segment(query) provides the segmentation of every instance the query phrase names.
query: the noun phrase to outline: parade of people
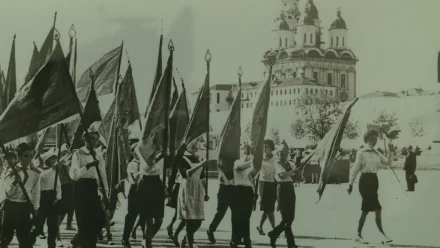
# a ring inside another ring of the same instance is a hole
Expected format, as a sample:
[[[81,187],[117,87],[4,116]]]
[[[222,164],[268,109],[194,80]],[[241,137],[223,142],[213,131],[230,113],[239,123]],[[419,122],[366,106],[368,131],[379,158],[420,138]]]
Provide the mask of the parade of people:
[[[200,9],[185,12],[175,21],[180,28],[172,28],[166,19],[175,14],[166,9],[155,14],[159,19],[138,26],[117,17],[110,20],[122,27],[106,27],[113,36],[100,45],[87,30],[97,27],[70,24],[67,33],[67,26],[70,16],[63,11],[55,12],[49,31],[40,46],[33,42],[30,64],[22,69],[22,41],[31,42],[28,37],[13,33],[12,43],[7,70],[0,69],[0,248],[67,247],[72,248],[237,247],[412,247],[417,248],[436,247],[435,225],[439,222],[433,217],[440,205],[427,199],[435,198],[439,153],[438,123],[430,116],[435,113],[406,109],[408,116],[395,110],[390,101],[410,101],[410,97],[425,97],[431,100],[424,105],[432,110],[437,93],[416,88],[395,93],[372,90],[367,94],[357,88],[356,78],[359,59],[347,38],[348,29],[339,7],[328,31],[323,26],[324,12],[318,12],[318,0],[282,0],[277,9],[270,45],[259,58],[259,72],[237,52],[222,52],[227,43],[209,41],[197,31],[204,41],[190,49],[182,37],[195,35],[187,20],[198,17]],[[133,30],[149,31],[146,40],[131,37],[132,30],[126,25],[133,25]],[[108,18],[122,8],[108,9],[103,6],[98,18]],[[147,40],[149,45],[144,55],[137,45]],[[368,222],[370,212],[374,212],[374,222]],[[423,229],[420,223],[428,223],[432,228]],[[135,7],[127,2],[127,13]],[[253,38],[258,48],[264,43]],[[304,12],[298,6],[305,2]],[[415,227],[421,234],[413,235]]]

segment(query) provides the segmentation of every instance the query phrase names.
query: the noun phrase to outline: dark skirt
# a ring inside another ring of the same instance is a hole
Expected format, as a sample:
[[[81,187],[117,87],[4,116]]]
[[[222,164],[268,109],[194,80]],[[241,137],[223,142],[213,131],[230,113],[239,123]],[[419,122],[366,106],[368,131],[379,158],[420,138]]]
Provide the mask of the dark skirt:
[[[295,188],[293,182],[280,182],[279,184],[278,182],[277,193],[277,199],[279,206],[280,211],[282,218],[283,221],[293,221],[295,217],[295,213],[296,199]]]
[[[165,196],[165,190],[162,184],[162,182],[159,176],[146,176],[144,175],[139,182],[138,187],[139,206],[140,214],[146,218],[164,218]]]
[[[58,204],[58,208],[60,215],[66,214],[70,212],[73,212],[74,206],[74,188],[73,184],[65,184],[61,186],[62,192],[62,198],[59,202]]]
[[[363,212],[369,212],[378,210],[382,209],[378,199],[378,191],[379,185],[378,178],[376,173],[362,173],[359,182],[359,191],[362,197],[362,208],[361,208]]]
[[[274,212],[275,208],[275,203],[277,199],[277,183],[275,182],[271,182],[261,181],[259,182],[263,188],[261,199],[261,201],[260,210],[266,212]]]
[[[169,200],[167,204],[165,205],[171,208],[176,208],[177,206],[178,196],[180,185],[180,183],[175,183],[177,184],[174,184],[172,192]]]

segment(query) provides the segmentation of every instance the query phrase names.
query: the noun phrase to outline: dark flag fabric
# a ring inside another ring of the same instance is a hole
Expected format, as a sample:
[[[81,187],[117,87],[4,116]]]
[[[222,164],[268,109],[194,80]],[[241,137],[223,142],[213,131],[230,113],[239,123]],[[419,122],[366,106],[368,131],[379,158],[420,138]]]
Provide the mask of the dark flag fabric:
[[[219,167],[228,180],[232,180],[234,176],[233,172],[233,168],[235,161],[240,159],[240,147],[241,125],[240,118],[241,120],[241,89],[239,89],[232,105],[230,113],[223,129],[221,133],[219,146],[218,147],[218,163]]]
[[[91,85],[91,79],[89,75],[90,70],[94,73],[95,79],[94,88],[96,92],[97,96],[100,96],[113,93],[114,91],[115,83],[119,77],[118,72],[123,50],[123,44],[107,53],[92,65],[88,68],[85,71],[79,80],[76,84],[76,88],[78,96],[81,102],[85,102],[90,91]]]
[[[111,130],[111,125],[116,109],[117,101],[117,97],[115,97],[109,109],[105,115],[99,128],[99,132],[107,142],[109,141]]]
[[[167,62],[167,66],[160,82],[156,89],[154,96],[147,110],[146,122],[142,129],[139,146],[139,152],[147,163],[151,165],[153,164],[153,159],[160,153],[168,148],[168,144],[169,134],[165,132],[170,130],[166,127],[169,125],[169,108],[171,91],[173,63],[172,51]]]
[[[174,90],[171,98],[170,108],[173,109],[177,101],[179,96],[177,87],[174,77],[173,79],[173,86]]]
[[[10,103],[14,96],[17,90],[16,69],[15,47],[15,38],[16,36],[14,35],[13,43],[12,44],[10,56],[8,69],[5,84],[4,97],[4,101],[3,106],[6,106],[5,107]]]
[[[170,131],[170,144],[169,142],[170,155],[174,156],[176,150],[180,144],[182,140],[190,118],[189,113],[187,99],[186,95],[186,91],[183,87],[183,89],[176,102],[171,112],[169,123]]]
[[[205,78],[205,82],[200,91],[190,121],[187,128],[185,132],[184,138],[181,140],[186,144],[190,143],[203,134],[209,131],[207,125],[209,118],[210,97],[209,80],[209,73],[208,71]]]
[[[3,71],[0,71],[0,115],[3,112],[7,105],[5,104],[6,100],[6,97],[4,93],[6,86],[6,80],[4,79],[4,75]]]
[[[149,101],[147,107],[147,109],[145,113],[145,117],[146,117],[149,106],[151,104],[152,100],[157,88],[162,76],[162,49],[163,39],[163,35],[161,35],[160,38],[159,48],[158,57],[155,75],[152,88],[150,95]]]
[[[124,113],[122,109],[119,109],[119,107],[124,105],[120,101],[122,98],[118,96],[123,92],[120,90],[118,90],[116,100],[116,107],[113,118],[110,125],[111,129],[110,136],[107,144],[106,161],[106,170],[108,183],[110,191],[108,195],[111,195],[115,185],[121,180],[127,176],[126,172],[130,157],[130,152],[128,138],[128,130],[124,128],[126,120],[123,115]]]
[[[270,92],[271,88],[270,85],[271,81],[272,67],[267,80],[262,87],[260,95],[255,107],[252,119],[251,134],[251,141],[253,153],[254,154],[253,163],[257,171],[261,168],[263,157],[263,148],[264,140],[266,135],[268,111],[270,102]]]
[[[83,124],[88,127],[95,121],[102,121],[101,112],[99,106],[99,102],[96,94],[94,88],[90,87],[91,89],[88,96],[86,103],[83,110],[83,117],[80,124],[78,125],[72,140],[70,149],[72,150],[77,149],[83,146],[84,142],[82,139],[82,134],[84,130]],[[93,79],[93,72],[89,71],[89,77]],[[92,83],[93,86],[93,80]]]
[[[358,97],[349,104],[344,113],[339,119],[332,127],[329,131],[324,137],[318,144],[313,154],[309,155],[310,159],[312,156],[319,161],[321,168],[321,173],[318,190],[319,198],[320,200],[323,193],[326,185],[330,177],[331,173],[336,161],[336,156],[340,150],[340,145],[343,135],[345,127],[349,119],[351,113],[351,109],[358,100]]]
[[[53,45],[54,39],[56,35],[59,35],[55,28],[56,27],[52,27],[49,32],[44,41],[43,44],[38,52],[38,55],[34,56],[36,46],[34,42],[34,51],[28,73],[25,79],[25,84],[31,80],[44,64],[51,54],[53,50]]]
[[[72,80],[67,67],[64,55],[61,46],[58,41],[55,48],[45,64],[37,73],[33,79],[21,89],[16,94],[9,105],[0,117],[0,136],[3,144],[39,131],[58,122],[62,121],[78,113],[79,111],[78,101],[72,86]]]
[[[35,41],[33,44],[34,46],[32,55],[29,67],[28,72],[25,79],[25,83],[26,83],[31,80],[33,75],[35,75],[35,74],[39,69],[37,61],[38,61],[39,52],[37,47],[35,43]]]
[[[131,64],[129,64],[124,78],[122,81],[119,94],[117,94],[119,104],[118,108],[121,115],[121,122],[124,128],[128,128],[128,126],[132,124],[136,121],[140,119],[140,114],[133,77]]]

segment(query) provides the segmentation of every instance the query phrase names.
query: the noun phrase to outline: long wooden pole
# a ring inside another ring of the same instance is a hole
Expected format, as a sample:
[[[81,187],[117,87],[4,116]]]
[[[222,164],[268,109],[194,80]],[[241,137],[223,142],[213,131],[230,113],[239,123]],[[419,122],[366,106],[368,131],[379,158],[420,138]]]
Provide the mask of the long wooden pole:
[[[208,48],[205,58],[205,59],[207,66],[207,74],[208,86],[206,90],[207,90],[207,96],[209,99],[208,103],[208,107],[206,111],[207,120],[206,125],[206,131],[207,129],[206,136],[206,158],[207,162],[205,168],[205,198],[209,197],[208,196],[208,189],[209,169],[209,159],[210,139],[209,135],[210,127],[210,98],[210,63],[212,59],[211,53],[210,52]]]
[[[166,83],[168,83],[171,85],[168,85],[165,96],[165,101],[164,101],[166,105],[165,110],[165,127],[163,135],[164,141],[164,150],[163,152],[165,156],[163,158],[163,176],[162,174],[163,179],[162,184],[163,182],[163,188],[166,189],[166,177],[167,173],[166,173],[168,165],[171,161],[170,158],[171,158],[168,152],[169,148],[169,118],[170,100],[171,96],[172,74],[172,69],[171,67],[170,74],[166,76],[170,77],[166,79]],[[171,39],[168,45],[168,48],[170,52],[170,60],[168,65],[167,63],[167,67],[173,65],[173,52],[175,48],[173,43]]]

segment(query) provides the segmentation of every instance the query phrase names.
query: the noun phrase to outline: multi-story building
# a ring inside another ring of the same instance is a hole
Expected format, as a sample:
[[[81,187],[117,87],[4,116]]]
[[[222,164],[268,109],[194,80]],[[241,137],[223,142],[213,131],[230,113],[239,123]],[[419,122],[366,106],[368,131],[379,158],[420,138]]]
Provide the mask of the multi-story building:
[[[269,68],[267,55],[272,52],[276,52],[276,61],[273,67],[272,80],[271,107],[294,105],[302,95],[326,93],[339,97],[342,101],[351,100],[356,97],[356,72],[355,67],[358,60],[349,47],[347,26],[339,8],[337,12],[337,16],[330,26],[328,33],[328,43],[326,47],[322,37],[322,28],[317,7],[313,4],[313,0],[307,0],[303,14],[299,10],[299,0],[282,0],[283,5],[279,17],[275,19],[275,26],[272,31],[273,41],[273,47],[264,53],[262,62],[265,64],[266,68],[263,74],[264,78],[268,77]],[[236,93],[236,84],[223,84],[211,87],[211,107],[212,111],[219,112],[229,110]],[[258,91],[263,81],[257,82],[247,82],[242,84],[242,109],[253,108],[258,98]]]

